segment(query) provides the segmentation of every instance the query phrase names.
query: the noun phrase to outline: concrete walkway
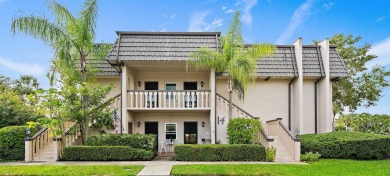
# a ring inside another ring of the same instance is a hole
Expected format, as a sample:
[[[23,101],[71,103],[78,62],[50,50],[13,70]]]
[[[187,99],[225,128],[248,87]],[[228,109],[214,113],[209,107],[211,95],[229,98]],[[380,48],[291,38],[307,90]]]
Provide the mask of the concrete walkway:
[[[139,176],[152,175],[167,175],[169,176],[173,166],[175,163],[174,157],[157,157],[152,161],[151,161],[147,164],[145,166],[137,175]]]

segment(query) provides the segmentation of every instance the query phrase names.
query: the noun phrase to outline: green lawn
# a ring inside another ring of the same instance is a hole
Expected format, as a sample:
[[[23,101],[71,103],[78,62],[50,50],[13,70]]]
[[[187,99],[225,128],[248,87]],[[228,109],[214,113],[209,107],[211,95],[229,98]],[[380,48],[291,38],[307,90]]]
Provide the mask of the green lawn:
[[[305,175],[309,176],[322,175],[362,175],[366,176],[373,175],[375,176],[390,175],[390,160],[368,161],[322,159],[322,160],[311,164],[303,165],[274,164],[236,164],[228,165],[224,164],[218,165],[175,165],[170,173],[173,175],[273,175],[298,175],[300,176]]]
[[[136,175],[144,167],[140,165],[39,165],[37,166],[0,166],[0,175],[70,175],[75,176],[94,175],[115,176]]]

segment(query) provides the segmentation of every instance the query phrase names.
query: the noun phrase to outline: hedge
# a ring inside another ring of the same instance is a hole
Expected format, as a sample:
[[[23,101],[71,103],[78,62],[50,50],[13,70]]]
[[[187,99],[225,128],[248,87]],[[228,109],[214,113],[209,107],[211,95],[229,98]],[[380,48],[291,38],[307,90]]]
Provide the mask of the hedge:
[[[310,152],[316,152],[320,153],[322,158],[354,159],[368,160],[373,159],[384,159],[390,157],[390,136],[375,134],[356,132],[333,132],[331,133],[319,134],[315,134],[301,135],[301,153]]]
[[[211,144],[199,145],[184,144],[180,145],[176,145],[174,149],[176,160],[181,161],[264,161],[266,157],[266,152],[264,147],[260,145],[252,144],[236,144],[232,145],[228,144]]]
[[[25,144],[24,140],[26,136],[25,137],[27,127],[29,126],[7,126],[9,127],[4,127],[0,129],[0,159],[3,160],[24,160],[25,150]],[[38,130],[33,128],[31,134],[35,134]]]
[[[136,149],[143,149],[148,150],[155,151],[157,147],[156,148],[157,143],[155,135],[135,134],[101,134],[103,135],[92,136],[88,138],[85,144],[87,146],[127,146]]]
[[[149,151],[142,149],[135,149],[130,147],[124,146],[73,146],[69,147],[65,147],[63,153],[62,160],[69,161],[120,161],[143,160],[150,160],[154,158],[155,154],[153,151]]]

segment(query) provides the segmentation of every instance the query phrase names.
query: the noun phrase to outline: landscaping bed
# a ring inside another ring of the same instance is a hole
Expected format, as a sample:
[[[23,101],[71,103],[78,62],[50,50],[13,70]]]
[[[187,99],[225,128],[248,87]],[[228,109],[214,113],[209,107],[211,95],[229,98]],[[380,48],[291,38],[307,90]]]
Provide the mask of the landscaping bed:
[[[199,145],[195,145],[185,144],[183,145],[179,145],[175,146],[175,156],[176,160],[181,161],[264,161],[266,157],[266,152],[264,147],[260,145],[252,144],[234,144],[236,145],[225,144],[213,145],[215,144]]]
[[[132,161],[147,160],[151,160],[155,157],[156,153],[156,146],[157,144],[155,135],[133,134],[103,134],[105,135],[92,136],[88,138],[84,146],[76,146],[66,147],[63,153],[62,160],[69,161]]]
[[[384,159],[390,157],[390,136],[384,135],[366,133],[356,132],[330,132],[332,133],[316,134],[309,134],[300,136],[301,140],[301,153],[310,152],[316,152],[320,153],[322,158],[354,159],[362,159],[366,160],[375,159]]]

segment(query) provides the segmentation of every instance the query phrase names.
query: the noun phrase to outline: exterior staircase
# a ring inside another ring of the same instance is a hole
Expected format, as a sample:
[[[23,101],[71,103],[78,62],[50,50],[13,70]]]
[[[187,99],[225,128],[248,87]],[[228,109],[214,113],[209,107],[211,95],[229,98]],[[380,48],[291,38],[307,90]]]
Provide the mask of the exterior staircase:
[[[296,138],[283,124],[280,117],[277,119],[273,120],[263,123],[264,130],[259,131],[258,136],[258,143],[260,143],[266,148],[270,147],[274,147],[276,150],[276,154],[275,161],[280,162],[295,162],[300,161],[300,139]],[[221,117],[227,117],[229,107],[229,103],[227,99],[220,95],[216,93],[217,104],[216,102],[217,109],[217,113],[218,119]],[[232,116],[242,118],[249,118],[260,119],[259,117],[255,117],[250,114],[234,104],[232,104]]]
[[[52,140],[51,142],[50,142],[41,150],[40,150],[33,155],[33,161],[54,161],[54,154],[53,156],[54,150],[54,145]]]

